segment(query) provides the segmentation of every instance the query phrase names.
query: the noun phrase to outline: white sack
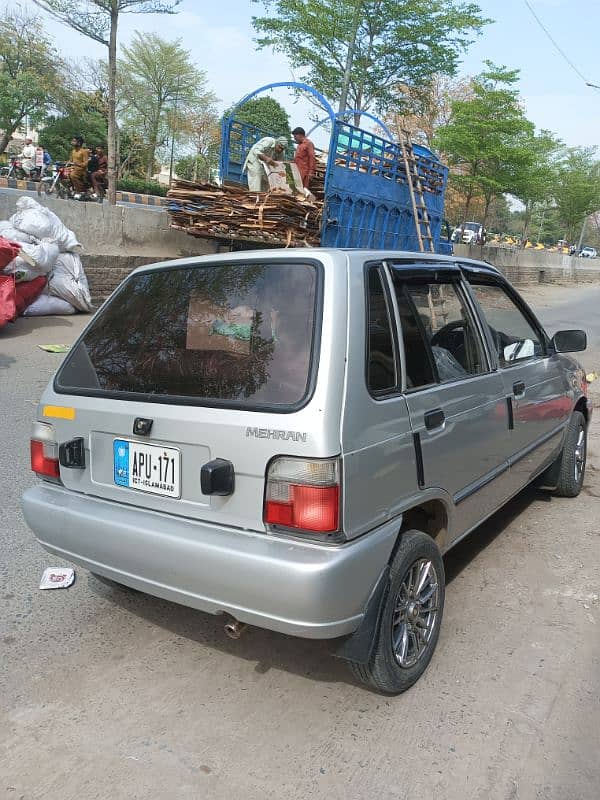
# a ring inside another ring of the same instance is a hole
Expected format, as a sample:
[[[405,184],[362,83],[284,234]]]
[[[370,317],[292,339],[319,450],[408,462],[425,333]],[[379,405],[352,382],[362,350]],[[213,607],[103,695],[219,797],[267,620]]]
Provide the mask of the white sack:
[[[73,232],[67,228],[53,212],[29,197],[22,197],[16,203],[17,211],[11,216],[9,220],[13,227],[38,239],[51,239],[57,243],[61,252],[71,251],[80,246]]]
[[[27,255],[26,259],[20,255],[11,261],[4,269],[5,274],[11,274],[25,270],[30,270],[34,273],[34,277],[41,275],[47,275],[54,267],[59,255],[59,250],[58,246],[55,242],[46,240],[36,244],[29,244],[23,243],[21,251]]]
[[[75,310],[71,304],[64,300],[58,297],[54,297],[49,295],[44,292],[30,305],[23,311],[23,316],[69,315],[74,314]]]
[[[87,279],[79,255],[71,253],[60,253],[57,259],[52,273],[49,279],[49,290],[50,294],[66,300],[80,311],[91,312],[93,308]]]
[[[9,220],[0,220],[0,235],[10,241],[22,243],[27,243],[32,244],[38,242],[34,237],[15,228],[13,226]]]

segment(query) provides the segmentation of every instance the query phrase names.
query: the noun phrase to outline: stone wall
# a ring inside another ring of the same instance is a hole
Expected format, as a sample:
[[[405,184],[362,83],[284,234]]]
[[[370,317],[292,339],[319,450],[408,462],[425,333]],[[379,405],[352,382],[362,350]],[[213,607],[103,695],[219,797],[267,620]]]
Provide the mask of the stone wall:
[[[505,248],[488,246],[482,247],[475,245],[454,245],[455,255],[485,261],[495,266],[515,285],[525,285],[537,283],[588,283],[600,281],[600,259],[583,259],[562,254],[528,249]]]
[[[66,226],[74,231],[85,252],[92,255],[104,255],[129,256],[148,255],[151,261],[216,252],[219,247],[215,241],[193,237],[182,232],[169,229],[167,214],[163,211],[121,206],[111,206],[107,203],[82,202],[43,198],[37,199],[57,214]],[[1,193],[0,198],[0,219],[6,219],[14,212],[19,195]]]

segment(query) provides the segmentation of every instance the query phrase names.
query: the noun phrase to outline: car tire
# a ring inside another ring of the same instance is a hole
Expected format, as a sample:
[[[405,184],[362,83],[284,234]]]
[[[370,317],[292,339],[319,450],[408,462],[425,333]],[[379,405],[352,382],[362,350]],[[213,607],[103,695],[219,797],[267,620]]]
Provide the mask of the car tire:
[[[572,415],[566,434],[562,452],[558,478],[554,494],[561,497],[576,497],[580,493],[585,475],[585,471],[587,451],[587,426],[585,418],[581,412],[575,411]]]
[[[438,639],[442,620],[445,592],[445,582],[443,561],[439,549],[431,537],[422,532],[412,530],[403,534],[391,564],[389,586],[382,610],[371,657],[367,663],[349,662],[354,676],[360,681],[385,694],[399,694],[411,687],[425,671],[433,655]]]

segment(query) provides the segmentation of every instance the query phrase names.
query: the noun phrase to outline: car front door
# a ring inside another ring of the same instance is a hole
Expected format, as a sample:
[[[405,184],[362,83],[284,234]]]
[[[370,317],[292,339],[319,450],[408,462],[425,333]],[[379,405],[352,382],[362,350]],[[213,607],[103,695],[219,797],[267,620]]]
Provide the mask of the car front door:
[[[506,479],[508,468],[503,441],[508,427],[508,410],[501,376],[492,369],[481,328],[458,269],[440,265],[423,268],[391,263],[392,284],[402,334],[406,398],[421,465],[420,484],[423,488],[440,487],[447,492],[455,505],[454,520],[448,543],[462,535],[495,510],[509,495]]]
[[[545,332],[531,311],[509,284],[499,277],[483,274],[465,266],[464,272],[475,300],[489,328],[490,344],[499,365],[509,416],[507,439],[511,491],[515,492],[527,484],[556,457],[561,447],[564,430],[571,412],[571,401],[568,395],[567,379],[560,367],[559,360],[552,352]]]

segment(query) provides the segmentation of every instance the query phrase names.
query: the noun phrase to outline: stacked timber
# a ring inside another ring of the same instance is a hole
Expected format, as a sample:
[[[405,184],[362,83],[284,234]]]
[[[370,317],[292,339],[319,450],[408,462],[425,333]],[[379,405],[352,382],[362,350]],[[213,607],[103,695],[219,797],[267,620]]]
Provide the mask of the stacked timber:
[[[322,204],[312,198],[305,199],[299,196],[276,191],[264,192],[251,192],[239,185],[222,185],[174,180],[167,196],[169,201],[168,210],[170,227],[184,231],[190,235],[235,241],[240,240],[287,247],[318,246],[319,241]]]

